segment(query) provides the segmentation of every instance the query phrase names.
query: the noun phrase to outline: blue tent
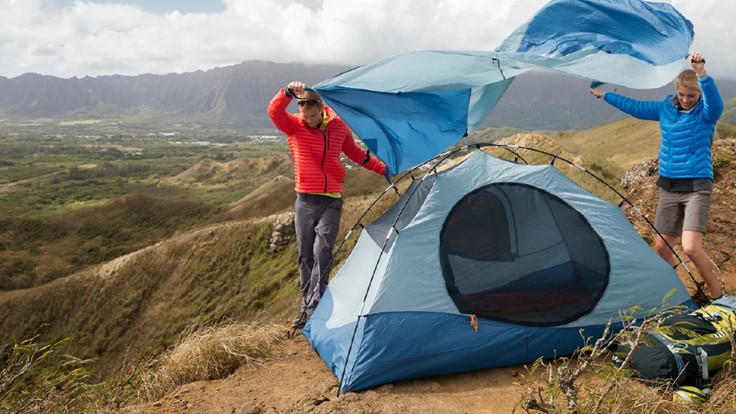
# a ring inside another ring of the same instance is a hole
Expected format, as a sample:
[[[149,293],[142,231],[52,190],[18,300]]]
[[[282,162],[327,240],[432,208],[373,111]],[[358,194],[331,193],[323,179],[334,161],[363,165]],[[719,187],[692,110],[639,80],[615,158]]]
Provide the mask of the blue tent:
[[[634,88],[657,88],[670,82],[684,67],[694,35],[692,24],[670,4],[630,0],[552,0],[528,22],[517,29],[495,51],[419,51],[402,54],[351,70],[317,84],[314,88],[323,98],[350,126],[365,144],[386,163],[394,174],[408,169],[432,158],[457,142],[481,123],[503,95],[515,76],[532,69],[546,70],[591,80]]]
[[[669,299],[669,305],[693,305],[676,272],[645,243],[618,207],[598,198],[569,180],[552,165],[523,165],[502,160],[478,150],[465,161],[450,170],[414,181],[397,203],[362,232],[353,251],[329,285],[326,293],[302,332],[340,382],[340,392],[352,391],[398,380],[522,363],[545,357],[568,354],[584,344],[580,331],[593,338],[601,335],[606,324],[621,311],[637,305],[648,311],[659,307],[667,293],[675,292]]]

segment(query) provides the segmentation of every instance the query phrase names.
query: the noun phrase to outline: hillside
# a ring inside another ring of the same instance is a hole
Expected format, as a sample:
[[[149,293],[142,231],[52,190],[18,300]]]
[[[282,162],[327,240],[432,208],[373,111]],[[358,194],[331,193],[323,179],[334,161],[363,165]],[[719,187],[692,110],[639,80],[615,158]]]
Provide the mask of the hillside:
[[[285,336],[289,320],[297,311],[296,245],[286,236],[283,243],[273,243],[276,228],[290,228],[293,196],[288,157],[278,154],[259,160],[240,160],[223,163],[203,160],[177,176],[163,179],[161,185],[178,186],[247,185],[246,195],[226,209],[197,210],[196,205],[129,196],[97,209],[64,216],[63,220],[118,232],[139,228],[144,217],[164,223],[168,233],[159,233],[146,244],[109,260],[89,265],[71,274],[30,289],[0,293],[0,345],[31,336],[39,329],[45,342],[69,338],[75,358],[96,358],[90,365],[103,380],[128,367],[131,361],[147,361],[174,347],[199,328],[229,321],[276,325]],[[281,336],[271,357],[251,366],[242,366],[226,379],[185,384],[157,401],[118,410],[125,413],[216,413],[227,412],[260,413],[306,412],[385,413],[427,412],[427,407],[437,408],[434,412],[481,413],[510,412],[525,390],[524,367],[511,367],[396,383],[336,398],[337,381],[301,336],[291,339]],[[650,150],[629,151],[627,157],[600,157],[610,168],[589,159],[587,154],[620,154],[620,148],[656,146],[657,137],[648,124],[625,120],[588,131],[564,133],[557,138],[535,134],[520,134],[504,141],[516,145],[540,148],[590,168],[615,174],[652,157]],[[730,259],[736,251],[733,199],[736,195],[736,143],[732,139],[715,142],[717,181],[706,248],[720,267],[727,293],[736,294],[736,268]],[[338,245],[385,184],[384,179],[364,170],[349,170],[344,216]],[[654,201],[653,177],[647,177],[629,186],[625,195],[651,217]],[[390,192],[363,221],[370,223],[397,198]],[[337,255],[338,266],[347,257],[356,236],[351,237]],[[591,181],[582,184],[598,195],[602,187]],[[650,232],[635,218],[631,219],[646,239]],[[521,154],[532,162],[550,162],[529,154]],[[681,278],[692,288],[688,275],[679,269]],[[585,142],[600,142],[601,147],[585,148]],[[122,225],[105,227],[117,218]],[[250,173],[252,180],[241,180]]]
[[[0,219],[0,291],[32,287],[66,276],[92,265],[99,264],[140,249],[202,224],[266,215],[287,207],[293,200],[293,185],[286,184],[275,196],[268,197],[268,204],[256,209],[257,200],[244,200],[238,209],[219,206],[193,199],[177,199],[157,197],[146,193],[131,194],[77,211],[50,216]],[[182,189],[182,194],[188,189],[194,187],[203,191],[213,192],[223,188],[231,188],[234,193],[247,194],[270,181],[291,173],[293,163],[286,153],[278,153],[268,158],[238,158],[229,162],[220,162],[207,157],[178,175],[158,180],[158,188],[163,195],[168,188]]]
[[[131,194],[107,202],[99,206],[51,217],[0,220],[0,290],[15,290],[40,285],[71,274],[93,265],[106,262],[172,236],[177,232],[188,230],[220,211],[216,207],[192,200],[165,200],[141,194]]]

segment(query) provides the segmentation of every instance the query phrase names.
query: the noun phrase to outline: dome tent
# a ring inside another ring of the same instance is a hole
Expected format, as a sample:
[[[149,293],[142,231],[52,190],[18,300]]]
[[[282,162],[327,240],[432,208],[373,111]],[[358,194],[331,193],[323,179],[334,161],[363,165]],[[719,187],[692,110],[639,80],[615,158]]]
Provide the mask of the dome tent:
[[[585,343],[580,331],[587,337],[600,336],[610,319],[619,316],[619,311],[636,306],[649,310],[661,306],[663,297],[672,292],[669,305],[692,305],[690,298],[676,273],[642,239],[619,208],[587,192],[550,165],[523,165],[503,160],[477,150],[469,158],[451,169],[416,180],[391,208],[362,232],[351,255],[334,277],[312,317],[302,332],[340,382],[340,392],[359,390],[392,381],[524,363],[543,357],[569,354]]]

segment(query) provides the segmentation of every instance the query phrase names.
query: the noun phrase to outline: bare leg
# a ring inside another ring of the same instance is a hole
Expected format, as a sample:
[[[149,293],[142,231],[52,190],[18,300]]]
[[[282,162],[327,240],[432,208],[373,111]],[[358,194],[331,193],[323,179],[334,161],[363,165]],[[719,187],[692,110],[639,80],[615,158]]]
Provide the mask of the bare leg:
[[[703,240],[704,234],[696,231],[683,231],[682,242],[682,246],[685,253],[694,264],[699,274],[708,287],[712,298],[717,298],[723,295],[720,282],[717,276],[717,270],[716,266],[704,250],[703,245]]]
[[[655,250],[658,254],[661,257],[668,263],[673,266],[679,265],[679,263],[675,255],[670,246],[674,247],[677,240],[675,236],[673,236],[662,234],[660,238],[659,234],[654,234],[655,242]]]

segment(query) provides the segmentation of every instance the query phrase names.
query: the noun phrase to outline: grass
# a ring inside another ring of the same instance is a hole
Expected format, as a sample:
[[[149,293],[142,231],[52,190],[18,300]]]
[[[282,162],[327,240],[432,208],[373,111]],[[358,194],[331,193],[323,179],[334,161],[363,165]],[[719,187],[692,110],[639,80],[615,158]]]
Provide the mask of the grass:
[[[656,122],[641,121],[628,118],[624,120],[600,126],[589,130],[561,132],[552,136],[561,146],[574,153],[589,162],[596,162],[602,165],[606,164],[615,170],[612,175],[616,177],[621,177],[623,173],[634,165],[657,156],[660,142],[659,127]]]
[[[243,366],[256,366],[279,356],[279,342],[287,337],[288,329],[283,325],[259,321],[255,318],[253,323],[239,323],[226,320],[218,323],[191,323],[168,350],[156,356],[132,355],[100,383],[92,380],[96,375],[87,361],[60,352],[69,345],[69,339],[50,344],[39,343],[37,335],[16,345],[7,358],[8,362],[0,373],[0,407],[15,413],[11,407],[30,413],[60,412],[108,412],[116,407],[157,400],[182,385],[197,381],[210,381],[225,378]],[[673,386],[665,381],[649,382],[636,380],[626,365],[620,366],[611,363],[607,353],[613,338],[637,342],[636,332],[654,326],[646,323],[640,328],[633,326],[622,334],[608,335],[568,357],[536,361],[517,385],[526,389],[519,407],[528,413],[607,413],[611,414],[692,413],[724,414],[731,413],[736,403],[736,350],[732,355],[731,360],[715,379],[713,389],[705,403],[698,405],[673,400]],[[31,389],[13,388],[14,383],[20,384],[27,374],[33,378]],[[661,313],[647,320],[654,321],[665,316]],[[635,321],[627,318],[627,325]]]
[[[4,302],[20,296],[21,296],[27,292],[27,289],[17,289],[19,290],[4,291],[0,291],[0,306]]]
[[[142,195],[129,195],[88,208],[82,211],[75,211],[51,217],[5,219],[0,221],[0,288],[6,290],[32,287],[71,274],[88,266],[107,261],[142,248],[171,236],[176,232],[191,228],[219,212],[215,207],[189,200],[173,200],[157,199]]]
[[[73,344],[69,338],[50,343],[41,342],[39,334],[13,344],[12,348],[2,351],[3,363],[0,367],[0,411],[10,413],[65,413],[98,412],[137,402],[155,400],[177,387],[190,382],[215,380],[226,377],[242,366],[251,366],[262,363],[277,353],[277,344],[288,332],[284,326],[264,323],[244,323],[226,322],[185,331],[174,347],[154,358],[141,354],[127,358],[113,374],[106,375],[104,381],[94,381],[99,377],[93,368],[92,361],[77,358],[67,353]]]
[[[76,412],[77,407],[85,407],[93,396],[93,388],[87,381],[93,373],[87,368],[88,362],[64,353],[71,346],[67,339],[45,344],[39,341],[39,335],[36,334],[30,338],[20,341],[14,341],[11,347],[2,350],[2,363],[0,367],[0,411],[10,413],[67,413]]]
[[[49,323],[43,334],[43,340],[52,341],[68,337],[75,345],[75,355],[85,359],[94,358],[93,368],[99,372],[113,373],[124,359],[131,346],[136,353],[145,350],[158,353],[173,346],[188,327],[207,325],[213,320],[228,319],[246,321],[266,312],[272,320],[286,320],[297,311],[298,285],[294,262],[295,243],[276,253],[269,252],[269,240],[274,224],[267,220],[256,221],[225,223],[186,233],[104,264],[90,267],[71,276],[51,282],[3,300],[4,312],[0,313],[0,343],[8,341],[11,333],[21,337],[31,334],[38,325]]]
[[[207,381],[225,378],[242,366],[251,366],[261,363],[275,354],[275,344],[287,334],[285,326],[269,324],[261,325],[257,324],[227,323],[219,326],[203,327],[184,337],[176,346],[159,357],[153,364],[154,368],[141,374],[141,393],[144,400],[151,401],[156,400],[181,385],[196,381]]]

